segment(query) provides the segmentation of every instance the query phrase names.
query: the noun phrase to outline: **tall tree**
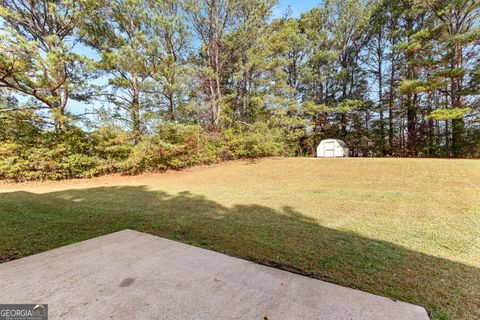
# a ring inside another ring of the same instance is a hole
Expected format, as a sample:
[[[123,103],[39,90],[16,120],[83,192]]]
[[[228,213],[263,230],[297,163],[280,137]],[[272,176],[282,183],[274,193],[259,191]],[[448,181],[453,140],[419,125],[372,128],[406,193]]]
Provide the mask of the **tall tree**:
[[[107,101],[114,104],[117,110],[116,116],[130,125],[134,138],[134,143],[138,143],[144,129],[144,121],[145,113],[152,105],[150,93],[154,88],[152,77],[154,70],[154,61],[150,53],[156,43],[149,40],[146,30],[146,23],[150,14],[147,10],[145,1],[133,0],[115,0],[96,10],[84,22],[83,31],[87,43],[97,50],[101,57],[98,67],[103,70],[109,81],[102,96],[107,97]],[[94,5],[96,1],[92,1],[89,5]]]
[[[0,0],[0,23],[2,30],[0,34],[0,86],[13,90],[18,94],[29,99],[13,111],[28,109],[33,110],[48,110],[54,128],[59,132],[65,130],[69,118],[66,107],[70,99],[79,93],[85,80],[85,68],[87,60],[73,50],[80,40],[77,30],[82,17],[79,1],[61,0]],[[7,109],[2,112],[11,111]]]
[[[150,43],[150,49],[148,53],[154,62],[152,78],[155,80],[155,90],[160,97],[156,102],[161,105],[166,105],[167,116],[166,118],[173,121],[177,119],[178,110],[185,102],[185,96],[188,90],[189,73],[190,69],[188,58],[191,51],[191,32],[186,20],[186,6],[184,1],[174,0],[147,0],[146,2],[149,13],[146,24],[145,32]]]
[[[418,81],[420,77],[421,62],[422,58],[421,54],[423,47],[424,38],[421,32],[425,25],[428,17],[426,12],[419,7],[416,1],[412,0],[401,0],[400,4],[403,11],[400,19],[402,33],[401,35],[403,42],[399,44],[399,48],[403,55],[404,66],[401,70],[402,74],[402,81],[399,85],[399,91],[402,95],[401,102],[406,118],[406,154],[410,156],[418,156],[419,134],[422,129],[419,125],[420,107],[420,94],[426,90],[421,86],[422,82]]]
[[[387,153],[385,118],[386,103],[385,92],[385,76],[388,44],[387,24],[388,20],[387,7],[382,3],[376,5],[369,25],[368,44],[364,59],[364,63],[368,66],[369,70],[376,79],[377,105],[377,109],[379,114],[378,125],[378,137],[377,142],[379,146],[380,155],[385,156]]]
[[[226,57],[227,57],[221,81],[225,88],[226,99],[225,104],[230,112],[229,117],[233,120],[249,123],[254,122],[263,106],[266,83],[264,75],[270,69],[269,62],[271,53],[268,38],[273,35],[268,21],[276,0],[254,0],[250,1],[237,1],[236,24],[224,39],[223,50]]]
[[[219,129],[220,122],[222,114],[222,86],[221,79],[225,63],[227,58],[222,50],[223,44],[225,37],[235,20],[236,6],[236,1],[232,0],[203,0],[199,1],[189,0],[189,13],[190,21],[196,32],[197,37],[201,44],[200,53],[202,60],[201,72],[203,80],[205,100],[210,106],[210,114],[211,128],[216,131]]]
[[[445,88],[445,92],[448,98],[449,104],[447,113],[443,112],[441,118],[451,120],[452,138],[451,151],[454,156],[460,156],[465,145],[465,131],[464,116],[473,109],[469,108],[475,104],[471,97],[477,95],[479,87],[473,86],[469,80],[474,76],[475,66],[480,58],[479,50],[480,46],[480,0],[456,0],[452,1],[438,0],[420,0],[421,5],[427,10],[431,11],[435,19],[436,30],[431,35],[431,41],[435,41],[439,51],[437,69],[434,77],[442,77],[448,79],[448,84]],[[433,113],[433,118],[437,117]]]
[[[302,15],[300,20],[302,32],[305,34],[307,43],[306,45],[307,55],[305,64],[302,70],[302,82],[303,100],[307,105],[307,115],[311,116],[313,124],[314,145],[318,144],[320,140],[326,137],[330,125],[328,117],[332,107],[335,103],[331,90],[334,71],[334,66],[338,58],[338,54],[334,47],[334,41],[332,32],[328,28],[328,23],[330,15],[330,8],[315,8],[310,11]]]

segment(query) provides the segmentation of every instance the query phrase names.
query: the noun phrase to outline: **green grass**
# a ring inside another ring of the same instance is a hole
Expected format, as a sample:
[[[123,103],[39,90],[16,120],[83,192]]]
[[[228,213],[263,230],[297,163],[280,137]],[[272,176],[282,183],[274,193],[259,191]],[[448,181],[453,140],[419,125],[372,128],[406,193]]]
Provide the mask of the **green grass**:
[[[231,162],[213,166],[177,172],[130,177],[113,176],[87,180],[9,185],[0,185],[0,259],[6,261],[127,228],[154,234],[307,275],[332,282],[424,306],[435,319],[480,319],[480,161],[411,159],[319,159],[297,158]]]

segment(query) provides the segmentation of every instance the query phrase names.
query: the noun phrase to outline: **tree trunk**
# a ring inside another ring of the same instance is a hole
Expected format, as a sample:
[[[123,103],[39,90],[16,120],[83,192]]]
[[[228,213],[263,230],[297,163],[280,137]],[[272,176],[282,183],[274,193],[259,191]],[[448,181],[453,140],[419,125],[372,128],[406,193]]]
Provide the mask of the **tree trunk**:
[[[417,98],[418,94],[409,92],[407,96],[407,154],[410,156],[418,156],[417,137]],[[406,79],[412,81],[416,79],[416,72],[414,64],[416,59],[414,52],[409,51],[406,55],[407,71]],[[413,27],[414,21],[410,18],[407,22],[407,31],[414,33]],[[409,35],[407,39],[408,43],[411,40]]]
[[[342,113],[341,116],[341,129],[342,137],[344,140],[347,134],[347,115],[344,113]],[[347,81],[346,77],[343,81],[342,88],[342,99],[343,103],[346,99],[347,95]]]
[[[220,18],[218,9],[215,2],[212,1],[211,16],[213,27],[209,36],[209,58],[208,60],[211,68],[214,72],[214,76],[210,78],[210,89],[212,105],[212,129],[216,132],[218,132],[220,123],[221,113],[221,105],[220,101],[221,95],[221,82],[220,78],[221,72],[220,51],[221,41],[221,37],[219,28],[220,24]]]
[[[415,104],[416,104],[416,94],[413,95],[409,94],[407,98],[408,99],[407,114],[407,151],[408,155],[413,156],[418,156],[417,135],[417,112]]]
[[[451,143],[452,149],[452,153],[454,157],[459,157],[463,154],[464,138],[465,127],[464,120],[462,119],[453,119],[452,122],[452,139]]]
[[[384,117],[383,94],[383,58],[382,37],[382,33],[380,29],[378,40],[377,57],[378,67],[377,65],[378,71],[377,75],[378,77],[378,102],[379,106],[380,128],[380,137],[381,141],[380,144],[380,148],[382,156],[386,156],[385,139]]]
[[[427,155],[430,156],[432,155],[432,151],[434,150],[434,120],[430,118],[429,117],[427,124],[428,131],[427,134],[427,141],[428,145],[427,150]],[[433,102],[432,99],[431,94],[428,95],[427,110],[428,114],[430,114],[433,110],[432,106]]]
[[[452,145],[451,143],[453,157],[457,157],[461,156],[464,143],[464,133],[465,127],[463,119],[453,119],[452,122]],[[463,80],[461,76],[456,75],[452,75],[451,80],[451,86],[452,108],[462,108],[463,104],[461,94],[458,93],[462,90],[463,84],[462,85]],[[451,66],[452,69],[458,69],[462,68],[462,50],[458,44],[456,44],[453,50]]]
[[[68,93],[69,92],[65,92],[62,96],[59,89],[49,92],[53,98],[53,101],[50,106],[53,116],[54,127],[56,132],[60,133],[66,131],[67,121],[65,112]]]
[[[389,109],[388,124],[388,136],[390,151],[391,156],[394,152],[394,124],[393,107],[394,101],[395,79],[396,67],[395,69],[396,64],[395,57],[396,52],[395,51],[395,46],[396,46],[394,37],[392,34],[391,38],[390,45],[392,51],[391,54],[391,68],[389,86],[390,86],[389,90],[388,111]],[[395,31],[393,27],[391,32]]]
[[[140,111],[139,98],[138,93],[134,93],[134,94],[131,106],[131,117],[132,127],[133,133],[134,143],[136,146],[139,142],[142,134],[141,132],[140,113]]]
[[[176,120],[175,111],[174,99],[173,94],[170,93],[168,96],[169,106],[169,114],[171,122]]]

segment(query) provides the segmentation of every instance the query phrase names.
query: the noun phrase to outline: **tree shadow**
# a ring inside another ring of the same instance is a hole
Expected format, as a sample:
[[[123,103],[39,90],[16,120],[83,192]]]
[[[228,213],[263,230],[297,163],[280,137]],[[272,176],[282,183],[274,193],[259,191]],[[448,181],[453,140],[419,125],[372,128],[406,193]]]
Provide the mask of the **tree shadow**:
[[[237,205],[229,207],[185,191],[174,195],[161,191],[150,191],[145,187],[129,187],[76,189],[40,194],[25,192],[0,193],[0,262],[52,249],[61,246],[128,228],[172,239],[335,283],[423,306],[433,313],[447,311],[457,318],[470,319],[480,318],[480,269],[448,260],[419,253],[391,243],[363,237],[357,234],[323,227],[315,220],[287,207],[278,210],[259,205]]]

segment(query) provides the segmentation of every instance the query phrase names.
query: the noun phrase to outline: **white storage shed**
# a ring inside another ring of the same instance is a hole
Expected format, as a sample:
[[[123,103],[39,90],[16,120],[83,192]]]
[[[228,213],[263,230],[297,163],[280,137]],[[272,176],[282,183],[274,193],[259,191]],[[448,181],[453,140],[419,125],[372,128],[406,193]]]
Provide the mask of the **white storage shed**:
[[[348,157],[349,153],[349,150],[346,144],[342,140],[334,139],[326,139],[321,141],[317,148],[317,157],[329,158],[342,157]]]

